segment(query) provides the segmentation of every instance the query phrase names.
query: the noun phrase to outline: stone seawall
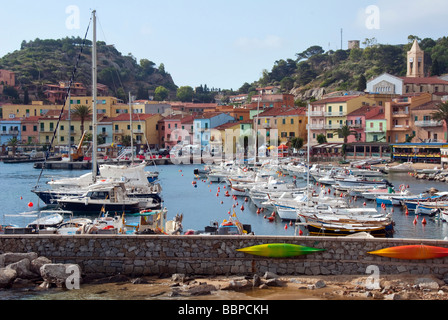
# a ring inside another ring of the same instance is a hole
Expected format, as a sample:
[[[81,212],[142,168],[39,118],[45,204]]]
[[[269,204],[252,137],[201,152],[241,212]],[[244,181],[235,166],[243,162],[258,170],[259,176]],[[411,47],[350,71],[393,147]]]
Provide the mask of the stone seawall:
[[[56,263],[71,263],[80,265],[84,275],[100,274],[106,276],[120,274],[132,276],[143,276],[180,273],[198,275],[244,275],[263,274],[268,271],[281,275],[365,275],[368,267],[372,265],[377,266],[381,274],[430,274],[442,276],[448,272],[448,258],[418,261],[400,260],[370,255],[367,252],[395,246],[412,245],[423,245],[448,247],[448,241],[434,240],[384,239],[339,238],[315,237],[221,236],[117,236],[95,235],[65,236],[51,235],[0,235],[0,253],[12,252],[16,253],[35,252],[40,256],[44,256]],[[287,243],[322,249],[326,251],[304,256],[285,259],[271,259],[249,255],[235,250],[247,247],[269,243]]]

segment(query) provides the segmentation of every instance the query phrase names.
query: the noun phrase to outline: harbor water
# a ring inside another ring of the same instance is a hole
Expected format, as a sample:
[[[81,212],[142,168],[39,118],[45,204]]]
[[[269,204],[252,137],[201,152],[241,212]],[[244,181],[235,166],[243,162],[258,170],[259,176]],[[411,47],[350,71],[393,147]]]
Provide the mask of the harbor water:
[[[198,165],[167,165],[165,166],[147,166],[146,171],[159,171],[159,182],[162,187],[162,197],[164,201],[164,205],[168,210],[168,220],[172,219],[178,214],[183,214],[183,225],[184,231],[191,230],[200,231],[214,222],[220,223],[228,218],[229,212],[234,213],[243,224],[251,225],[253,231],[256,235],[293,236],[298,234],[295,227],[277,218],[273,223],[263,217],[272,213],[267,211],[257,214],[257,209],[251,201],[245,202],[245,198],[238,198],[238,204],[230,197],[224,197],[227,188],[225,183],[210,183],[205,179],[196,179],[194,175],[194,169],[199,168]],[[1,202],[0,213],[1,225],[11,224],[23,227],[37,218],[20,215],[22,213],[45,209],[45,205],[31,191],[35,186],[41,173],[41,169],[34,169],[32,163],[16,164],[5,164],[0,162],[0,192]],[[448,224],[433,218],[426,217],[426,224],[422,223],[423,218],[419,217],[417,223],[414,224],[415,215],[412,211],[408,216],[401,207],[394,207],[392,212],[395,223],[395,238],[420,239],[443,239],[448,236]],[[409,186],[409,190],[413,193],[420,193],[432,188],[442,191],[448,191],[448,183],[442,182],[419,180],[405,173],[392,173],[385,176],[397,189],[401,185]],[[40,182],[40,186],[53,179],[58,179],[64,177],[77,177],[89,171],[43,170]],[[306,181],[297,179],[297,186],[306,186]],[[292,180],[290,176],[278,176],[278,180]],[[357,199],[356,206],[363,206],[364,199]],[[368,201],[365,204],[369,207],[377,207],[374,202]],[[128,218],[126,222],[133,223],[133,218]],[[393,207],[389,207],[386,211],[391,212]]]

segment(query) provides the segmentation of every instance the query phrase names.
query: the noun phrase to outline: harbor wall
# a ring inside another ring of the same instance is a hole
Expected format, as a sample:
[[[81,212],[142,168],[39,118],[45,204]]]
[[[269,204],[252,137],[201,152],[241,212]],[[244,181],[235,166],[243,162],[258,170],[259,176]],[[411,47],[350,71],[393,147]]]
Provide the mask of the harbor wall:
[[[368,252],[395,246],[412,245],[424,245],[448,247],[448,241],[434,240],[380,239],[312,237],[223,236],[137,236],[84,235],[76,236],[45,235],[0,235],[0,253],[13,252],[21,253],[32,252],[50,259],[55,263],[74,263],[80,265],[83,274],[107,276],[121,274],[132,276],[144,276],[181,273],[195,275],[244,275],[263,274],[268,271],[281,275],[365,275],[370,266],[376,266],[380,274],[432,274],[440,277],[448,272],[448,258],[415,261],[386,258],[368,254]],[[326,251],[304,256],[285,259],[272,259],[250,255],[235,250],[251,246],[270,243],[287,243],[322,249]]]

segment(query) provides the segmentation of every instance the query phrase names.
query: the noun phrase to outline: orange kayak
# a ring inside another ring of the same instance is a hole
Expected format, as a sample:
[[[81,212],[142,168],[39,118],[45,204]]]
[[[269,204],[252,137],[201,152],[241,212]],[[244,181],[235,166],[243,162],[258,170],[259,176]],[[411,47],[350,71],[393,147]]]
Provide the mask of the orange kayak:
[[[448,256],[448,248],[430,246],[420,245],[413,245],[409,246],[403,246],[393,247],[367,253],[371,254],[386,257],[398,259],[411,260],[424,260],[442,258]]]

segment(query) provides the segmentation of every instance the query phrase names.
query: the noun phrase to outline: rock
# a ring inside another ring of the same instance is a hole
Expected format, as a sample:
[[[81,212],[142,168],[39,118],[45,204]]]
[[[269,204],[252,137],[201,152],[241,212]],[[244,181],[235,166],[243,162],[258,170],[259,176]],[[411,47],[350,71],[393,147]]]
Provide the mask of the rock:
[[[276,279],[272,279],[266,280],[265,284],[270,287],[283,287],[285,285],[284,282],[279,279],[275,278]]]
[[[322,280],[318,280],[320,281],[317,281],[314,285],[316,289],[321,289],[325,287],[326,287],[326,283]]]
[[[251,283],[247,280],[246,279],[243,279],[239,280],[231,280],[225,284],[221,286],[220,290],[233,290],[235,291],[247,289],[252,287]]]
[[[52,262],[51,260],[45,257],[39,257],[37,258],[32,260],[31,263],[31,271],[38,275],[40,275],[40,269],[43,265],[47,264],[51,264]]]
[[[427,278],[419,278],[415,280],[415,284],[419,289],[424,290],[426,289],[431,290],[439,290],[440,286],[439,285],[435,280]]]
[[[253,287],[259,287],[261,284],[261,279],[259,275],[257,274],[255,274],[253,278]]]
[[[185,293],[190,296],[199,296],[210,295],[212,291],[216,291],[217,290],[215,286],[209,284],[203,283],[199,284],[201,285],[195,285],[191,287],[188,287],[186,291],[185,289]]]
[[[171,278],[171,281],[175,282],[182,283],[184,282],[186,277],[185,274],[173,274]]]
[[[66,283],[67,279],[71,276],[73,276],[73,273],[68,271],[69,270],[76,268],[80,269],[78,265],[68,264],[46,264],[41,267],[40,272],[42,277],[44,281],[51,285],[53,284],[59,287],[63,287]]]
[[[384,296],[384,299],[387,300],[402,300],[402,296],[401,295],[396,293],[394,293]]]
[[[2,254],[3,258],[0,261],[0,263],[2,263],[5,265],[0,265],[0,267],[3,267],[13,263],[15,263],[19,261],[24,259],[28,259],[29,261],[33,261],[33,260],[38,258],[38,257],[37,253],[30,252],[32,253],[6,253]]]
[[[16,271],[18,279],[19,278],[28,279],[32,279],[37,277],[37,275],[31,271],[31,263],[29,259],[25,258],[17,262],[9,264],[5,267],[8,269],[12,269]]]
[[[6,288],[10,287],[13,282],[17,277],[17,273],[14,269],[6,268],[0,268],[0,288]]]
[[[266,280],[272,279],[276,279],[280,277],[279,276],[272,272],[269,272],[269,271],[265,273],[263,277]]]

